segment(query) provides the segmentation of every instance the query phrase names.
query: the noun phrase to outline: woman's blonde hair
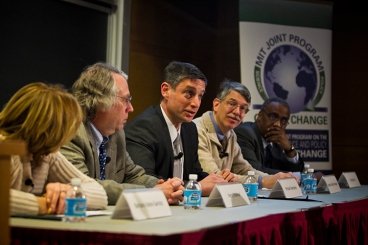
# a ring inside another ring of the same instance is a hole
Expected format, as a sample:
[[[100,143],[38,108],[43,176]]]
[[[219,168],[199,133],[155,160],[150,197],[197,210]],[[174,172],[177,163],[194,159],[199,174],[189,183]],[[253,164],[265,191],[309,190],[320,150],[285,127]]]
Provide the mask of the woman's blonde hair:
[[[26,142],[29,152],[33,154],[33,159],[36,160],[42,155],[47,155],[58,150],[64,144],[71,140],[76,133],[83,119],[82,111],[76,99],[60,85],[48,85],[40,82],[37,82],[26,85],[15,93],[0,113],[0,132],[6,139],[23,140]]]

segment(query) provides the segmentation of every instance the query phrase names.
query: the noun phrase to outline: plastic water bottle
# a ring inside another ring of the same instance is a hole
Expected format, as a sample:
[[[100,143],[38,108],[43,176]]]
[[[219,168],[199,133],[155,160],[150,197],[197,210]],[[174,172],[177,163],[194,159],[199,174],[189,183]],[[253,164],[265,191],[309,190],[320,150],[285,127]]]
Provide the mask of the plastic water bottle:
[[[77,178],[73,178],[71,181],[72,188],[68,191],[67,196],[65,200],[65,210],[64,214],[65,218],[65,222],[69,223],[76,222],[81,222],[85,221],[87,205],[85,196],[83,193],[81,186],[81,179]]]
[[[308,164],[304,164],[304,168],[301,173],[301,179],[305,178],[308,172],[308,170],[310,167],[310,165]]]
[[[304,182],[303,180],[306,178],[308,171],[308,170],[310,166],[309,164],[304,164],[304,168],[301,173],[300,186],[302,194],[304,195],[306,194]]]
[[[202,193],[202,189],[200,184],[197,180],[197,174],[190,174],[189,177],[189,181],[184,191],[184,209],[200,209]]]
[[[254,171],[248,171],[248,176],[246,179],[244,184],[243,185],[245,191],[249,199],[252,203],[257,201],[258,197],[258,182],[254,175],[255,174]]]
[[[304,183],[306,194],[312,194],[312,195],[317,193],[317,179],[313,173],[314,173],[314,169],[310,168],[308,169],[308,173],[304,181]]]

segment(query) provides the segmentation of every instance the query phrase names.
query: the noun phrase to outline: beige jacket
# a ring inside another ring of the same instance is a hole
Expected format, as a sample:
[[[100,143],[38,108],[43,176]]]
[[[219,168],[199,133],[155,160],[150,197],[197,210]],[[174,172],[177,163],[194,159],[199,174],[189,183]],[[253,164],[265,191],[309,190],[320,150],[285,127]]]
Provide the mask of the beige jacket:
[[[222,147],[219,141],[213,124],[210,115],[210,111],[203,113],[202,117],[197,118],[192,121],[196,123],[198,132],[199,142],[198,150],[199,160],[204,171],[210,173],[218,173],[224,169],[228,169],[238,177],[240,183],[244,183],[247,176],[248,171],[251,170],[255,171],[255,176],[258,180],[258,176],[267,176],[268,174],[262,172],[255,169],[250,165],[248,161],[243,158],[240,147],[237,143],[236,135],[232,129],[229,133],[227,147],[225,152],[229,155],[222,158],[220,156],[221,149]]]

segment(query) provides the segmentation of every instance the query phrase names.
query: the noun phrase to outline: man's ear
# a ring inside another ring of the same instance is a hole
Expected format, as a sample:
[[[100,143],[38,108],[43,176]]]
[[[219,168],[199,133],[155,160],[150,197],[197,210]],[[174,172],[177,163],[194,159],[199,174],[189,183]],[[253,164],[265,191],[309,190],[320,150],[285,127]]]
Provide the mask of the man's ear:
[[[262,118],[263,114],[262,110],[260,110],[257,115],[256,121],[259,122]]]
[[[171,90],[171,86],[166,82],[163,82],[161,85],[161,93],[162,97],[166,100],[168,99],[170,90]]]
[[[220,99],[216,98],[213,100],[213,111],[216,112],[217,112],[218,108],[218,106],[219,106],[221,102]]]

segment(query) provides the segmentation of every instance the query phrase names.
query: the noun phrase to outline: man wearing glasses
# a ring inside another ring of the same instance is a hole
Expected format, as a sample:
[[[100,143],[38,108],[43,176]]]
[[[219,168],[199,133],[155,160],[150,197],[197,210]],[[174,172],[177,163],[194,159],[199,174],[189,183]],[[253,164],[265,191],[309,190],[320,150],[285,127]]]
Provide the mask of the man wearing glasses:
[[[181,180],[177,178],[173,178],[165,182],[162,180],[146,174],[144,169],[133,162],[126,150],[126,143],[125,134],[123,128],[127,121],[129,113],[133,111],[133,107],[131,103],[131,97],[127,81],[127,75],[123,72],[105,63],[97,63],[86,68],[81,74],[77,81],[73,84],[72,92],[81,106],[84,113],[85,120],[81,125],[75,137],[60,149],[61,153],[76,167],[85,174],[97,180],[104,188],[107,194],[109,205],[115,205],[122,191],[126,189],[143,188],[152,188],[153,187],[162,188],[169,204],[175,204],[182,200],[183,189]]]
[[[211,173],[217,173],[225,169],[230,169],[231,172],[234,173],[240,183],[244,183],[249,170],[254,171],[259,184],[259,188],[272,188],[278,178],[294,177],[292,173],[277,173],[273,175],[269,175],[252,167],[247,160],[243,156],[233,129],[241,123],[246,113],[248,112],[251,101],[251,95],[247,88],[242,83],[225,80],[220,86],[216,97],[213,101],[213,111],[206,112],[200,117],[193,120],[197,126],[199,143],[198,150],[199,160],[204,171]]]
[[[243,155],[255,169],[271,174],[279,172],[301,172],[304,166],[303,161],[294,147],[289,141],[285,132],[290,115],[290,109],[288,104],[285,100],[275,97],[277,98],[268,98],[262,105],[255,122],[244,122],[234,129],[234,130],[237,135],[237,141],[241,148]]]

